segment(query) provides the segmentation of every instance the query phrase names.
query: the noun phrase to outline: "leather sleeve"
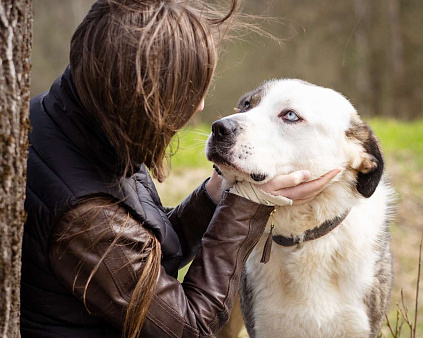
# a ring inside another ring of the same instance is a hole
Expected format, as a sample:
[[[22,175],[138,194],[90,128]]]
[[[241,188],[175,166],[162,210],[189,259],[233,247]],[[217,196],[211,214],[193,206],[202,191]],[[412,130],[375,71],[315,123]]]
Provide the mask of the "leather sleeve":
[[[272,208],[254,203],[236,195],[225,193],[202,240],[202,244],[182,284],[167,274],[162,266],[158,277],[156,288],[141,334],[142,337],[202,337],[214,336],[228,319],[240,281],[241,270],[250,252],[261,236]],[[82,301],[84,293],[84,287],[93,269],[98,266],[98,270],[91,278],[85,297],[86,304],[91,313],[105,319],[121,329],[132,292],[143,269],[146,258],[150,253],[152,234],[131,217],[124,228],[120,225],[128,216],[123,207],[109,207],[99,213],[93,202],[86,202],[61,218],[55,228],[54,238],[60,238],[63,234],[70,235],[79,234],[67,242],[53,241],[50,252],[51,267],[60,280]],[[84,229],[87,222],[93,223],[88,229]],[[107,252],[105,257],[100,263],[100,258]],[[110,246],[113,241],[116,245]]]
[[[185,199],[176,207],[167,214],[169,219],[178,235],[182,246],[184,258],[180,266],[181,268],[193,259],[201,244],[201,240],[211,220],[216,209],[216,204],[209,195],[205,187],[207,180],[198,187]]]
[[[151,251],[152,234],[135,220],[129,217],[125,209],[117,205],[111,205],[105,208],[98,205],[110,204],[110,201],[97,199],[82,203],[62,216],[56,224],[53,231],[49,255],[50,265],[54,273],[69,290],[82,301],[84,301],[84,291],[88,280],[90,279],[85,295],[85,304],[90,314],[104,318],[118,328],[122,329],[125,318],[126,310],[131,299],[132,293],[141,274],[146,260]],[[98,267],[96,272],[92,277],[91,272]]]

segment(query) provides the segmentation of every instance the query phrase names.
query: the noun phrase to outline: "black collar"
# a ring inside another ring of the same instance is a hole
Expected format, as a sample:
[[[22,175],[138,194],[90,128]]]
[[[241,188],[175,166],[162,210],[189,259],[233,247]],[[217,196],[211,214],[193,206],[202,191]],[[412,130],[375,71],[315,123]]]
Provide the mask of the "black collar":
[[[282,246],[288,247],[300,244],[300,242],[304,242],[314,240],[323,236],[327,234],[338,226],[346,218],[350,211],[350,209],[342,215],[330,220],[326,221],[319,226],[312,229],[306,231],[303,237],[287,237],[280,235],[276,235],[272,236],[274,242]]]

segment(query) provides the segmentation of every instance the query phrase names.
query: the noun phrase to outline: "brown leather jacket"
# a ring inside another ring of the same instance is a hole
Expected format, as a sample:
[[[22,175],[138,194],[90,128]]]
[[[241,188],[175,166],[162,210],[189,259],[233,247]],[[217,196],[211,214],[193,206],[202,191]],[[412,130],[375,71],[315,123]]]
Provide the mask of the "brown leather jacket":
[[[167,274],[161,266],[154,295],[140,337],[213,337],[228,319],[239,284],[242,268],[250,252],[262,234],[272,208],[267,206],[257,204],[241,197],[226,192],[217,207],[213,217],[201,241],[201,247],[192,263],[183,283]],[[85,282],[91,278],[85,298],[86,305],[91,313],[101,317],[122,330],[125,314],[137,281],[143,270],[151,239],[153,235],[137,221],[130,217],[124,208],[116,205],[108,207],[99,212],[97,207],[101,201],[95,199],[85,202],[63,215],[54,228],[53,238],[59,238],[64,234],[68,236],[79,234],[67,242],[54,241],[49,252],[52,270],[70,291],[79,298],[83,298]],[[186,242],[195,246],[196,238],[202,235],[203,230],[196,229],[196,224],[200,223],[202,203],[197,198],[195,209],[181,205],[177,208],[184,213],[176,215],[184,220],[183,225]],[[98,271],[91,277],[91,272],[98,264]],[[110,246],[110,242],[117,239],[116,245]],[[107,255],[100,263],[100,260],[107,250]],[[190,204],[189,198],[181,204]],[[129,218],[125,227],[120,226]],[[87,222],[92,224],[86,229]],[[203,201],[205,206],[210,202]]]

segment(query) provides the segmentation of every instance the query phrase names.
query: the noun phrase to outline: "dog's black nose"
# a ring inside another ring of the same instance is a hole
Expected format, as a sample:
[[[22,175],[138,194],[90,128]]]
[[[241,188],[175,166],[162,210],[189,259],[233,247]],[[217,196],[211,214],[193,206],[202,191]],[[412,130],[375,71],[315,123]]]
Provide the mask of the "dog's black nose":
[[[238,130],[236,122],[229,119],[222,119],[224,120],[219,120],[213,123],[212,126],[212,132],[214,137],[218,140],[223,140],[235,135],[236,131]]]

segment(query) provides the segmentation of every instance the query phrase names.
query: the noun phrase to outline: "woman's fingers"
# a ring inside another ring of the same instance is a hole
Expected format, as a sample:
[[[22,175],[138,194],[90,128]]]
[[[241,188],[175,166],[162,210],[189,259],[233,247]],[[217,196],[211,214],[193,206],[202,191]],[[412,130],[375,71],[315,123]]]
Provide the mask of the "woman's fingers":
[[[292,200],[294,204],[300,204],[309,202],[323,190],[327,185],[342,169],[334,169],[317,179],[307,182],[303,181],[308,179],[310,174],[308,171],[300,171],[294,172],[288,175],[281,175],[261,186],[259,188],[271,194],[284,196]]]
[[[286,175],[281,175],[262,185],[256,185],[256,187],[272,195],[278,196],[283,196],[292,200],[294,204],[301,204],[309,202],[318,195],[321,191],[325,189],[328,184],[342,169],[334,169],[317,179],[307,182],[310,178],[310,171],[304,170],[296,171]],[[220,190],[222,179],[215,170],[206,186],[207,190],[213,199],[217,202],[220,200],[222,191]]]
[[[308,182],[303,183],[297,186],[288,188],[281,189],[278,191],[276,193],[291,199],[296,203],[294,204],[299,204],[301,200],[308,200],[312,199],[320,193],[328,184],[342,169],[334,169],[329,172],[321,177],[315,180]]]
[[[293,187],[307,181],[310,177],[310,172],[306,170],[302,170],[300,171],[296,171],[286,175],[280,175],[276,177],[268,182],[262,185],[255,185],[264,191],[270,193],[274,193],[281,189],[286,188]]]
[[[309,192],[311,193],[314,191],[320,190],[320,191],[324,189],[327,184],[342,170],[340,169],[334,169],[319,178],[309,182],[304,183],[301,187],[303,188],[305,193]]]

